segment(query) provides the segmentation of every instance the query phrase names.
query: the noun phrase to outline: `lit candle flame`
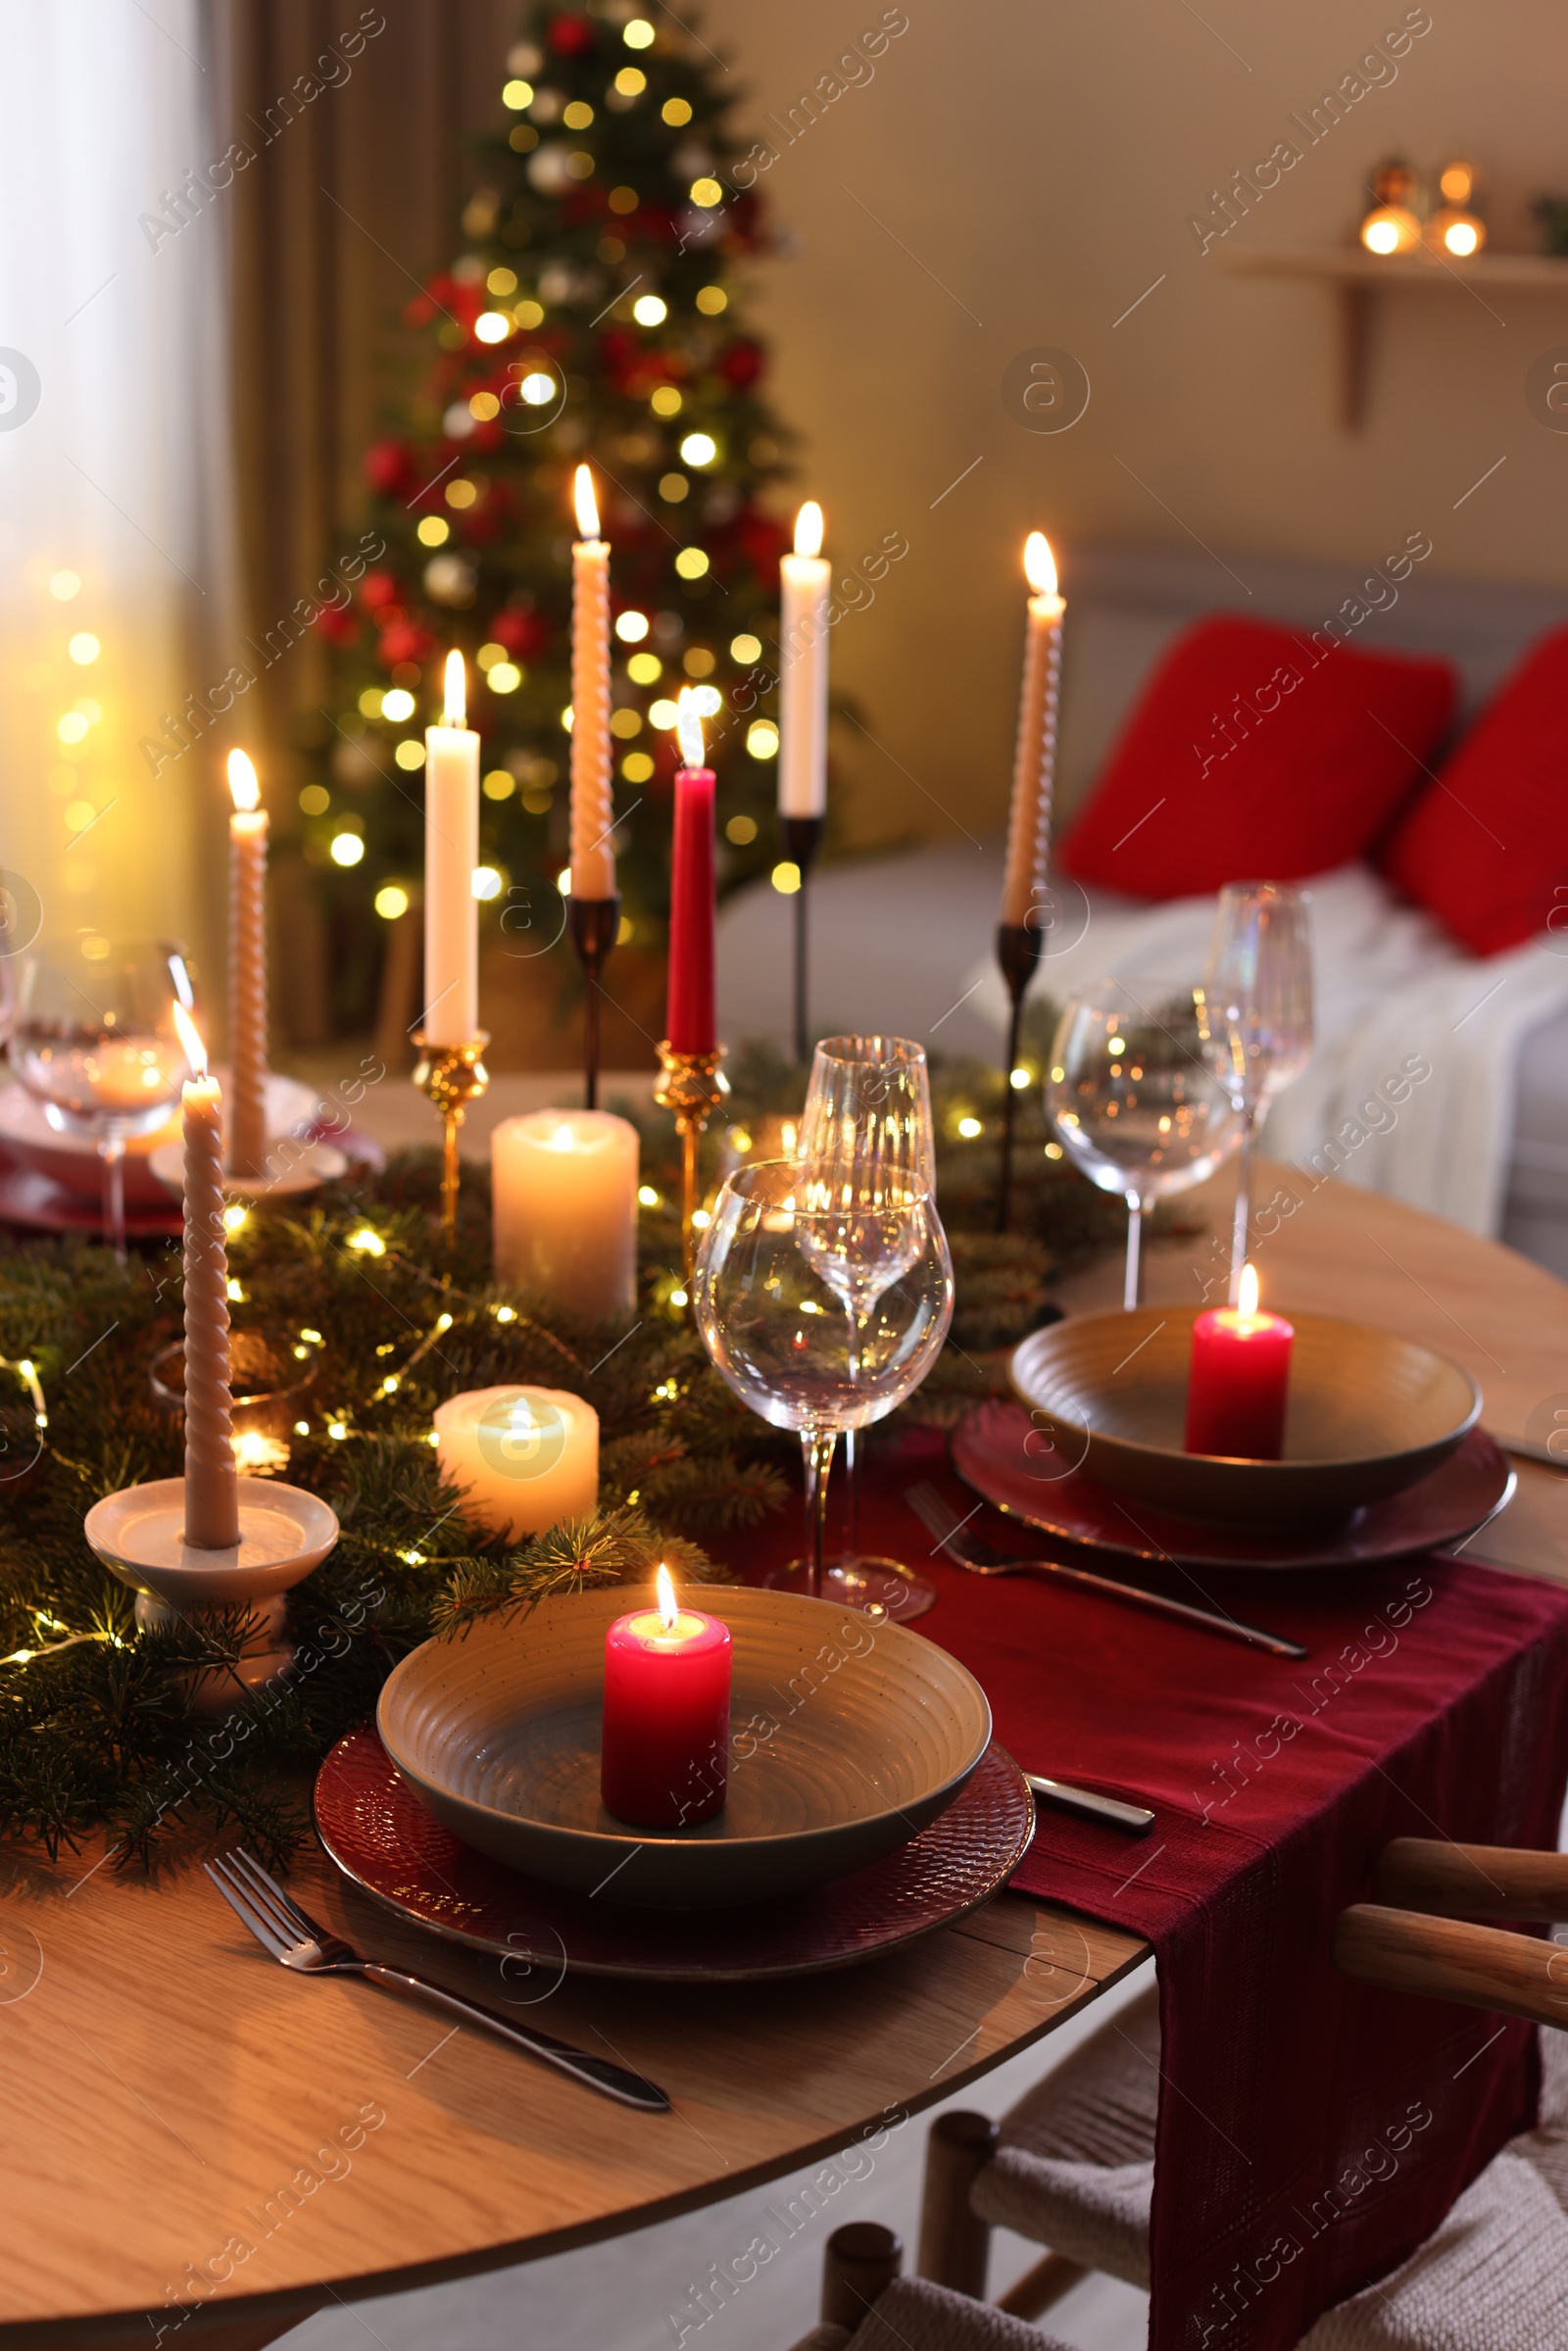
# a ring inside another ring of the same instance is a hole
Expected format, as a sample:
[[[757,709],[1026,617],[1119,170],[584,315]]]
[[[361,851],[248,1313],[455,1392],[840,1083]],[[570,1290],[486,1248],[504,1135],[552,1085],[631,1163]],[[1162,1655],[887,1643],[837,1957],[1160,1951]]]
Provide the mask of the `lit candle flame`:
[[[444,678],[443,726],[465,729],[466,723],[466,670],[461,651],[453,649],[446,660]]]
[[[176,1002],[172,1007],[173,1023],[189,1067],[196,1078],[204,1078],[209,1074],[206,1049],[193,1021],[182,1005]]]
[[[226,764],[228,785],[235,809],[241,812],[253,812],[259,806],[260,788],[253,762],[242,749],[234,749],[229,752]]]
[[[795,555],[814,558],[820,555],[823,535],[823,518],[821,507],[815,501],[808,501],[799,511],[796,521],[794,541]]]
[[[591,471],[587,464],[581,464],[575,468],[574,483],[574,505],[580,539],[593,542],[601,536],[599,514]]]
[[[559,1151],[566,1151],[571,1149],[573,1144],[573,1133],[569,1124],[564,1122],[558,1125],[551,1140],[551,1147]]]
[[[676,731],[684,766],[689,771],[694,772],[703,768],[705,761],[705,749],[700,713],[695,689],[682,687],[679,694],[677,707]]]
[[[1250,1262],[1245,1265],[1240,1279],[1238,1295],[1238,1312],[1243,1319],[1250,1320],[1257,1316],[1259,1298],[1259,1283],[1255,1268]]]
[[[1054,596],[1057,591],[1057,571],[1050,545],[1043,532],[1033,531],[1026,538],[1024,554],[1024,569],[1029,586],[1034,593]]]
[[[663,1628],[666,1633],[673,1633],[677,1626],[679,1609],[672,1579],[666,1565],[661,1563],[657,1572],[658,1605]]]

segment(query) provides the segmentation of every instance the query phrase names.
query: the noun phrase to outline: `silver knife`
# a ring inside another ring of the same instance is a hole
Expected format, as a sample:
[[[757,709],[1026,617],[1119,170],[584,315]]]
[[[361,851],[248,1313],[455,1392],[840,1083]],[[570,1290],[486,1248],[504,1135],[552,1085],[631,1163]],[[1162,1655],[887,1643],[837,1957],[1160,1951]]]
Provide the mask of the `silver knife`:
[[[1156,1816],[1152,1809],[1134,1805],[1042,1776],[1025,1773],[1026,1783],[1037,1797],[1067,1811],[1134,1835],[1146,1835],[1152,1827]]]

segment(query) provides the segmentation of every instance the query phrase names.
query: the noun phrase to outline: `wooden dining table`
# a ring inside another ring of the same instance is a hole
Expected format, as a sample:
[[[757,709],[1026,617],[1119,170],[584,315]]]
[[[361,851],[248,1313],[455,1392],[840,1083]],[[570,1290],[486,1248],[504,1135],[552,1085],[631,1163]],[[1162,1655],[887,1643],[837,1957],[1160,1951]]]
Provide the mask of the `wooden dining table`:
[[[894,2131],[1057,2027],[1148,1956],[1146,1943],[1054,1905],[1008,1894],[902,1952],[832,1976],[700,1990],[582,1979],[538,1983],[389,1918],[312,1851],[293,1865],[293,1890],[351,1940],[654,2077],[674,2101],[667,2115],[619,2108],[475,2031],[353,1982],[290,1977],[250,1940],[190,1855],[125,1873],[101,1843],[51,1863],[35,1850],[8,1847],[0,1880],[0,2053],[8,2111],[0,2141],[0,2351],[42,2344],[261,2346],[321,2307],[564,2251],[725,2198]],[[1384,1199],[1263,1163],[1255,1173],[1256,1249],[1266,1300],[1384,1324],[1454,1355],[1483,1386],[1486,1425],[1516,1457],[1518,1493],[1468,1554],[1563,1581],[1567,1551],[1568,1287],[1512,1252]],[[1198,1303],[1231,1215],[1224,1178],[1181,1203],[1188,1230],[1147,1253],[1149,1300]],[[1116,1303],[1120,1267],[1105,1262],[1061,1286],[1069,1312]]]

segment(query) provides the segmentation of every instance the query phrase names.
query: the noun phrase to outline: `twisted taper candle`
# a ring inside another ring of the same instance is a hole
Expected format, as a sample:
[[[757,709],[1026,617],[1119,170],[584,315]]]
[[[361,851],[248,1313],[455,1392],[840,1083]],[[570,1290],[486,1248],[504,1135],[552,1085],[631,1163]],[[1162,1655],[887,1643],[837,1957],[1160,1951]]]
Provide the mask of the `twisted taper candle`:
[[[238,809],[230,818],[229,1018],[233,1073],[230,1111],[229,1166],[232,1173],[248,1180],[261,1180],[267,1173],[266,1091],[268,1058],[268,983],[266,942],[267,813]]]
[[[611,711],[611,626],[608,542],[601,537],[588,468],[578,467],[578,520],[582,535],[572,546],[573,597],[571,661],[572,710],[569,856],[572,896],[600,902],[615,894],[614,855],[611,839],[612,808]]]
[[[231,1441],[226,1249],[224,1244],[220,1099],[217,1081],[201,1076],[183,1087],[184,1191],[184,1342],[185,1428],[184,1529],[186,1544],[206,1550],[232,1547],[239,1543],[237,1470]]]

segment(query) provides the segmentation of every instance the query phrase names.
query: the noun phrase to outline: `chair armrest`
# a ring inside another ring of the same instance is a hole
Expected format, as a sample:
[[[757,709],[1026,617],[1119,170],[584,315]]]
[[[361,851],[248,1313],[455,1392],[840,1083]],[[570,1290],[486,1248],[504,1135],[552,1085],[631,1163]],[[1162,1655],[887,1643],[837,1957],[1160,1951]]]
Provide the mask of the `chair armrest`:
[[[1378,1866],[1378,1890],[1384,1902],[1415,1911],[1465,1917],[1502,1917],[1554,1923],[1568,1920],[1568,1854],[1400,1837],[1386,1846]]]
[[[1461,1922],[1370,1905],[1355,1905],[1341,1914],[1333,1939],[1334,1962],[1346,1975],[1391,1988],[1478,2007],[1568,2030],[1568,1950],[1542,1939]]]

